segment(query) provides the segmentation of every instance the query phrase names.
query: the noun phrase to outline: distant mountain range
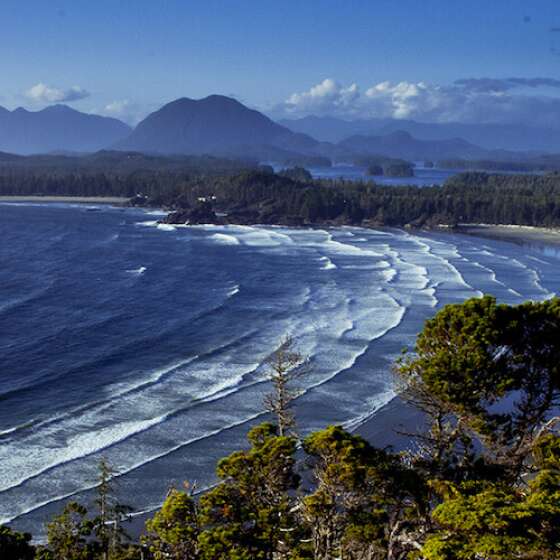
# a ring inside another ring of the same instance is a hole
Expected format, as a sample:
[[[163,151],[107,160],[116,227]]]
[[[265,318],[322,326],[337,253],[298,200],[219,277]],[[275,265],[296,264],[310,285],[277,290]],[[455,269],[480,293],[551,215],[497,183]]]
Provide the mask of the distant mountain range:
[[[404,131],[421,140],[446,140],[452,138],[459,138],[488,150],[497,150],[548,152],[558,153],[560,149],[560,129],[513,124],[426,123],[397,119],[378,119],[346,120],[330,117],[310,116],[292,120],[287,119],[278,121],[284,126],[294,131],[312,136],[320,141],[337,143],[353,135],[369,135],[382,136],[398,131]]]
[[[111,145],[121,140],[131,132],[130,127],[117,119],[82,113],[64,105],[53,105],[39,111],[28,111],[19,107],[12,112],[0,106],[0,151],[22,154],[50,153],[54,151],[93,152]]]
[[[553,152],[560,152],[560,131],[533,129],[511,125],[432,124],[390,119],[347,121],[334,118],[313,117],[277,123],[258,111],[249,108],[234,99],[217,94],[198,100],[183,98],[171,102],[149,115],[133,129],[116,119],[82,113],[63,105],[57,105],[33,112],[21,108],[11,111],[0,107],[0,151],[19,154],[57,153],[66,155],[93,152],[104,149],[167,155],[204,155],[278,162],[293,165],[311,166],[328,164],[332,161],[349,162],[360,156],[374,155],[415,161],[420,160],[463,159],[467,160],[531,158],[546,146]]]
[[[261,156],[268,149],[272,154],[276,150],[307,154],[316,153],[319,142],[304,134],[296,133],[276,123],[258,111],[250,109],[232,98],[216,95],[212,95],[203,99],[197,100],[182,98],[167,104],[144,119],[127,138],[116,144],[117,149],[157,153],[208,154],[238,156],[252,156],[256,153]]]
[[[490,156],[488,151],[459,138],[440,140],[418,140],[406,131],[397,131],[381,136],[354,135],[338,143],[339,147],[350,153],[362,155],[375,154],[400,158],[411,161],[448,159],[452,158],[477,159]]]
[[[261,113],[248,108],[234,99],[217,95],[213,95],[200,100],[184,98],[169,103],[143,120],[127,138],[115,145],[116,149],[141,152],[171,154],[209,154],[234,157],[250,157],[262,160],[289,161],[305,161],[301,158],[323,157],[336,161],[351,161],[354,157],[371,154],[411,160],[460,158],[465,159],[476,159],[496,157],[510,158],[511,154],[492,151],[481,148],[461,138],[452,138],[425,140],[415,138],[408,132],[399,130],[380,135],[353,135],[338,142],[320,142],[308,134],[293,131],[276,123]],[[330,119],[330,125],[336,120]]]

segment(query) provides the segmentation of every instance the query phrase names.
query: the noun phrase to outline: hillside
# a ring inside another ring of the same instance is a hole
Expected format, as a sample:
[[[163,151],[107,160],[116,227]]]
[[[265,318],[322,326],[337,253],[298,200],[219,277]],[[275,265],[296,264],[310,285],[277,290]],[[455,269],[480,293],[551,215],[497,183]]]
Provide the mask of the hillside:
[[[295,133],[282,126],[255,110],[250,109],[234,99],[218,95],[212,95],[200,100],[181,98],[167,104],[144,119],[128,137],[115,145],[115,149],[170,154],[213,154],[239,156],[250,156],[255,153],[261,155],[270,151],[273,155],[277,149],[305,154],[314,153],[319,143],[308,136]]]
[[[131,130],[129,126],[116,119],[83,113],[75,110],[65,105],[53,105],[39,111],[29,111],[20,107],[11,112],[0,106],[0,151],[21,154],[49,153],[55,151],[86,152],[96,151],[115,143],[125,137]]]
[[[293,131],[309,135],[320,141],[337,143],[353,135],[370,135],[377,136],[389,134],[399,130],[407,132],[420,140],[443,140],[451,138],[462,138],[468,142],[489,150],[498,150],[556,152],[560,149],[560,129],[536,125],[532,126],[521,124],[441,122],[420,122],[404,119],[379,118],[347,120],[335,117],[312,115],[298,119],[283,119],[278,122]]]
[[[468,159],[485,157],[489,152],[459,138],[455,138],[443,140],[420,140],[404,131],[397,131],[386,135],[378,136],[355,135],[340,142],[337,146],[356,154],[376,154],[415,161],[426,159],[444,159],[458,157]]]

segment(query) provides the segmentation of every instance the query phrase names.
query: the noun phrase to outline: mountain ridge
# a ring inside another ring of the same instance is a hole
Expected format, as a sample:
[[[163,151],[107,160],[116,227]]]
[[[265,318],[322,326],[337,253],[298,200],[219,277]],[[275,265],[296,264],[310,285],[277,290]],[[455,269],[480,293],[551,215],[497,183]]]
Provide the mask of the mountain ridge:
[[[459,122],[437,123],[421,122],[405,119],[383,118],[359,119],[350,120],[327,116],[310,115],[299,119],[279,119],[279,123],[293,131],[308,134],[319,140],[337,143],[354,135],[379,135],[388,134],[397,130],[403,130],[422,140],[440,140],[458,137],[488,150],[535,151],[557,153],[560,149],[560,129],[509,123],[463,123]]]
[[[472,159],[491,159],[510,160],[521,157],[531,157],[543,153],[489,149],[455,134],[455,126],[462,130],[483,130],[485,125],[440,125],[393,119],[372,119],[365,121],[344,121],[335,117],[308,117],[292,122],[292,126],[318,129],[318,137],[289,129],[256,110],[248,107],[231,97],[215,94],[199,99],[182,97],[169,102],[150,114],[133,129],[117,119],[84,113],[62,104],[49,106],[37,112],[18,107],[12,111],[0,106],[0,151],[25,155],[47,153],[90,153],[105,149],[167,155],[207,155],[231,158],[246,158],[294,165],[313,166],[330,165],[331,161],[352,162],[357,156],[374,155],[413,160]],[[336,142],[321,141],[321,137],[337,126],[344,138]],[[504,135],[510,128],[502,128],[498,130]],[[415,127],[419,135],[409,130]],[[359,130],[357,134],[348,134],[353,130]],[[377,132],[370,132],[373,126]]]
[[[114,149],[125,150],[147,151],[157,153],[189,153],[194,154],[211,153],[223,155],[250,155],[250,150],[267,146],[291,151],[312,154],[319,144],[316,140],[304,134],[296,133],[276,123],[260,112],[249,108],[232,98],[219,95],[211,95],[198,100],[183,97],[166,104],[140,122],[128,137],[114,145]]]
[[[408,131],[398,130],[388,134],[375,136],[365,135],[354,135],[338,143],[338,146],[352,153],[363,155],[372,154],[377,154],[390,157],[396,157],[412,161],[454,158],[460,156],[466,159],[473,159],[490,156],[490,152],[466,141],[461,138],[450,138],[442,140],[423,140],[413,137]]]
[[[46,107],[38,111],[30,111],[22,107],[17,108],[12,111],[0,106],[0,151],[29,155],[60,150],[87,152],[93,152],[103,148],[117,141],[127,135],[131,131],[130,127],[121,121],[114,118],[80,112],[66,105],[57,104]]]

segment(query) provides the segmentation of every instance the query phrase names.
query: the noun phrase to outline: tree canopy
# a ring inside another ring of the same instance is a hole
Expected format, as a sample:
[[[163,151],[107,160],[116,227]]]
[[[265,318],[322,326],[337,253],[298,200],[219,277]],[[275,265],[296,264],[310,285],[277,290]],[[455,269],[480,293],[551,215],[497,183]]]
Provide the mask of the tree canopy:
[[[426,323],[413,348],[394,366],[402,397],[422,412],[422,419],[407,451],[384,450],[336,425],[298,438],[289,409],[297,395],[283,386],[272,395],[282,395],[282,406],[271,409],[275,422],[288,422],[281,431],[273,421],[254,426],[248,433],[248,446],[222,459],[217,466],[217,484],[198,496],[188,484],[181,490],[171,488],[161,508],[149,520],[141,543],[130,541],[118,529],[123,514],[113,491],[114,474],[108,463],[101,464],[95,516],[91,517],[84,506],[71,501],[48,525],[48,544],[34,548],[29,537],[0,526],[0,549],[2,560],[141,560],[497,560],[552,560],[560,557],[560,437],[557,414],[560,394],[560,299],[507,306],[488,296],[443,308]],[[270,363],[282,366],[273,370],[271,381],[280,375],[283,385],[290,364],[301,362],[289,343]]]

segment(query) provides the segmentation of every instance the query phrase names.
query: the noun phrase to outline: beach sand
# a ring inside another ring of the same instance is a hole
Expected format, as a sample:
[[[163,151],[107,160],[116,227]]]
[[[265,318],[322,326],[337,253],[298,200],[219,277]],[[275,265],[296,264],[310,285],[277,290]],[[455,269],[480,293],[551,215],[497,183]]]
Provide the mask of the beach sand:
[[[463,224],[461,224],[453,229],[452,233],[457,233],[471,235],[503,241],[507,241],[523,245],[547,245],[560,246],[560,229],[552,229],[528,226],[510,225]]]

